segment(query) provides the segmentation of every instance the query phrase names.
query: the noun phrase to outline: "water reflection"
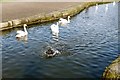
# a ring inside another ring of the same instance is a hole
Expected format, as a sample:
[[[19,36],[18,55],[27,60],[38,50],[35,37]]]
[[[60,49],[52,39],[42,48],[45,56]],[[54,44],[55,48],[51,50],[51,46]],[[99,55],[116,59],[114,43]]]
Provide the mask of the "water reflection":
[[[11,33],[2,36],[2,45],[3,73],[3,77],[7,78],[10,77],[15,78],[19,77],[24,78],[30,77],[39,78],[46,78],[53,77],[51,78],[67,77],[72,78],[77,77],[82,78],[87,76],[89,78],[100,78],[106,66],[108,66],[112,60],[113,60],[118,56],[120,52],[118,50],[118,25],[117,27],[118,21],[117,10],[115,6],[114,9],[112,4],[110,4],[109,9],[108,13],[107,11],[107,17],[105,14],[105,5],[100,5],[98,14],[94,15],[95,7],[90,7],[86,14],[84,10],[82,13],[81,13],[72,18],[70,23],[68,26],[68,28],[64,27],[60,27],[60,31],[59,36],[51,37],[54,35],[52,35],[50,27],[49,27],[52,23],[47,24],[33,25],[35,26],[28,29],[29,33],[28,39],[28,44],[25,44],[16,40],[15,38],[16,32],[16,30],[11,32]],[[58,50],[61,54],[53,58],[49,59],[43,58],[43,54],[47,51],[48,51],[48,47],[50,47],[55,50]],[[59,40],[58,41],[54,40],[54,38]],[[85,18],[85,17],[89,17],[90,18]]]
[[[8,30],[2,31],[0,32],[0,36],[4,36],[14,31],[14,29],[10,29]]]
[[[113,6],[117,5],[116,4],[115,0],[113,3]]]
[[[97,14],[98,10],[98,4],[96,4],[95,10],[95,14]]]
[[[56,35],[52,35],[52,39],[55,41],[59,41],[59,37],[58,34]]]
[[[105,10],[105,14],[107,14],[108,10],[108,4],[106,4]]]
[[[27,35],[22,37],[17,37],[16,40],[25,42],[26,44],[28,40],[28,36]]]

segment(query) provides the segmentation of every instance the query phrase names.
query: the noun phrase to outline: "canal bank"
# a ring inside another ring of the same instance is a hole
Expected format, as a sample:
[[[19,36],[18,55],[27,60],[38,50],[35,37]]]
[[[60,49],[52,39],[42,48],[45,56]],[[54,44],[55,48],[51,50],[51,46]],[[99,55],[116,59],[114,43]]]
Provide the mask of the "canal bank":
[[[70,24],[68,24],[68,27],[60,27],[59,41],[58,42],[54,41],[54,39],[52,36],[51,31],[49,26],[56,22],[57,21],[43,24],[30,25],[29,27],[31,26],[31,28],[26,28],[29,34],[28,37],[28,41],[24,43],[24,41],[17,41],[15,38],[17,28],[9,30],[3,31],[3,33],[7,31],[9,31],[9,33],[0,36],[2,39],[2,49],[3,69],[3,77],[6,78],[11,78],[9,77],[15,78],[19,77],[24,78],[28,77],[41,78],[45,77],[47,78],[52,77],[50,78],[58,77],[56,78],[62,77],[75,78],[75,77],[79,78],[83,78],[87,76],[89,78],[101,78],[105,68],[117,57],[119,52],[118,49],[118,30],[117,21],[118,17],[117,12],[118,11],[117,7],[118,5],[113,6],[112,2],[111,4],[108,4],[109,8],[106,15],[105,10],[106,5],[100,5],[96,15],[96,13],[94,13],[95,9],[95,7],[90,7],[87,11],[83,11],[79,14],[72,18]],[[60,51],[62,55],[57,56],[51,59],[44,59],[42,55],[48,45]],[[20,29],[18,30],[22,30],[23,27]]]
[[[23,25],[23,24],[32,25],[30,24],[42,23],[52,21],[57,20],[62,17],[65,18],[69,15],[69,16],[73,16],[79,13],[85,9],[89,8],[91,6],[95,6],[93,5],[107,3],[109,2],[85,2],[87,3],[82,3],[76,6],[72,7],[62,10],[54,11],[50,13],[40,14],[28,17],[17,19],[12,20],[1,23],[0,24],[0,31],[10,29],[15,27],[19,27]]]
[[[106,68],[104,73],[103,74],[103,78],[107,80],[108,79],[113,79],[117,80],[120,79],[120,69],[119,71],[120,67],[119,69],[120,65],[120,56],[115,60],[107,67]]]

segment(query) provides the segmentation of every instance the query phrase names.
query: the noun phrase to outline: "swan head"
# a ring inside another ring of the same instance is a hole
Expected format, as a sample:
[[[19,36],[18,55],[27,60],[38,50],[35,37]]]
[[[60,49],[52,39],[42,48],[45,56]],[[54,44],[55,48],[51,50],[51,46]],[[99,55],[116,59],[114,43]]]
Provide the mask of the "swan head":
[[[26,28],[27,24],[22,25],[24,26],[25,35],[28,35],[27,29]]]
[[[67,17],[70,18],[70,16]]]
[[[22,25],[25,26],[27,26],[27,24]]]
[[[68,20],[67,23],[70,23],[70,16],[68,16]]]

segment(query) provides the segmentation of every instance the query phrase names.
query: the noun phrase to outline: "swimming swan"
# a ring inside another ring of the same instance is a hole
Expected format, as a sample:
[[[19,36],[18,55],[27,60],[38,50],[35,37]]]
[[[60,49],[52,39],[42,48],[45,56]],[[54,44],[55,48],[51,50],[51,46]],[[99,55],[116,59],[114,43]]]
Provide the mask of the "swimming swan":
[[[116,4],[115,0],[113,3],[113,6],[117,5]]]
[[[58,25],[59,23],[57,21],[57,24],[52,24],[50,27],[53,35],[58,35],[59,31],[59,26]]]
[[[65,25],[64,24],[70,23],[70,17],[69,15],[67,19],[60,18],[59,20],[59,24]]]
[[[97,12],[98,8],[98,4],[96,4],[96,7],[95,12]]]
[[[108,10],[108,4],[106,4],[105,13],[106,14]]]
[[[24,24],[23,27],[24,27],[24,31],[20,30],[15,33],[17,33],[16,38],[20,38],[28,35],[28,33],[26,27],[28,25]]]

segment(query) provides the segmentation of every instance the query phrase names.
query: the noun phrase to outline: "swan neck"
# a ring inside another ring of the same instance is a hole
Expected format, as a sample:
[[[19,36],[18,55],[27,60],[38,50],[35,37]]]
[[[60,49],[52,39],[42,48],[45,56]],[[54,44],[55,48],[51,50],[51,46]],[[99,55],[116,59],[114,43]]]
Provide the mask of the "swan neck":
[[[70,18],[68,16],[68,22],[70,22]]]
[[[57,23],[57,27],[59,25],[58,21]]]
[[[24,28],[25,33],[27,33],[27,30],[25,25]]]

